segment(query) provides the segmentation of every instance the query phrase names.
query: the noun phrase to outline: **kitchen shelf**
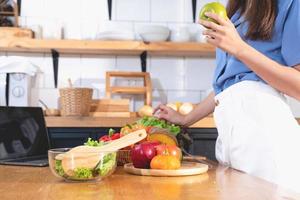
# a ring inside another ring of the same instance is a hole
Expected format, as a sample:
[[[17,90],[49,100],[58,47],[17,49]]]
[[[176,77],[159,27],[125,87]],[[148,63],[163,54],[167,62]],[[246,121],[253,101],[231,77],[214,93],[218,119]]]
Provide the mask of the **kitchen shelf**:
[[[184,43],[166,42],[157,42],[145,43],[141,41],[112,41],[78,40],[43,40],[24,38],[5,38],[0,40],[0,50],[10,52],[20,52],[43,53],[51,53],[51,50],[55,50],[59,53],[64,54],[76,54],[119,55],[140,55],[144,52],[146,52],[150,55],[177,56],[197,56],[215,57],[215,48],[211,45],[204,43],[188,42]]]

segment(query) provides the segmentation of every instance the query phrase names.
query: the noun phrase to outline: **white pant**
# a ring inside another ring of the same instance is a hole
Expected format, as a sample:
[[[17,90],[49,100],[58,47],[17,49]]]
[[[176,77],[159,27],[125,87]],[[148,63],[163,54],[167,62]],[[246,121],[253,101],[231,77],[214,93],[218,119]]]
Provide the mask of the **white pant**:
[[[280,185],[298,192],[300,192],[300,128],[285,100],[284,96],[276,90],[264,83],[252,81],[243,81],[232,86],[216,96],[215,100],[220,103],[215,108],[214,116],[219,135],[216,144],[216,156],[219,162],[223,164]]]

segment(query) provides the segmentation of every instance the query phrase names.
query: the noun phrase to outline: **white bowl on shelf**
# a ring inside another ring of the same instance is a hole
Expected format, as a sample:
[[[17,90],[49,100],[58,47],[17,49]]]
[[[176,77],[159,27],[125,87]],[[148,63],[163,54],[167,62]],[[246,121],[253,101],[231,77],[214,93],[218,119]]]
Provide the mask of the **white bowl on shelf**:
[[[170,30],[168,27],[157,25],[147,25],[149,26],[144,26],[140,28],[139,27],[138,33],[142,39],[143,41],[148,42],[155,42],[164,41],[168,40],[168,39],[170,35]]]
[[[180,28],[176,28],[171,31],[171,35],[170,40],[174,42],[189,42],[191,39],[190,33],[188,28],[186,27],[178,27]]]

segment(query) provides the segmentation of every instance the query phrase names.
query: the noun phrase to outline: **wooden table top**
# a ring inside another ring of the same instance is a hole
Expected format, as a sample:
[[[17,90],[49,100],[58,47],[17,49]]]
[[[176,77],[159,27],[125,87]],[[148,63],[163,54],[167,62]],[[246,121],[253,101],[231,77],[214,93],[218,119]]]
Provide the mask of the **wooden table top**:
[[[153,177],[137,176],[126,174],[121,167],[110,177],[100,182],[72,183],[68,183],[53,176],[48,167],[44,168],[3,166],[0,166],[0,199],[7,200],[11,200],[57,199],[61,200],[70,199],[74,200],[77,199],[83,200],[87,199],[120,200],[129,200],[134,199],[141,200],[173,200],[182,199],[187,200],[191,199],[220,200],[231,200],[235,199],[244,200],[259,200],[300,199],[300,196],[283,190],[272,184],[229,168],[219,166],[210,170],[205,174],[196,176],[180,177]]]

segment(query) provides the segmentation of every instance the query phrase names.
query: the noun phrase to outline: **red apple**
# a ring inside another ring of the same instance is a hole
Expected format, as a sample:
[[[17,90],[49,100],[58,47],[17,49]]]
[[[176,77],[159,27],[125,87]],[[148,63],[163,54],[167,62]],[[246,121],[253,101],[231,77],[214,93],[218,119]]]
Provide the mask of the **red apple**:
[[[140,144],[134,145],[131,151],[131,159],[135,168],[150,168],[150,163],[153,157],[156,156],[156,149],[155,147],[161,143],[154,141],[150,141],[152,142],[144,142]]]

